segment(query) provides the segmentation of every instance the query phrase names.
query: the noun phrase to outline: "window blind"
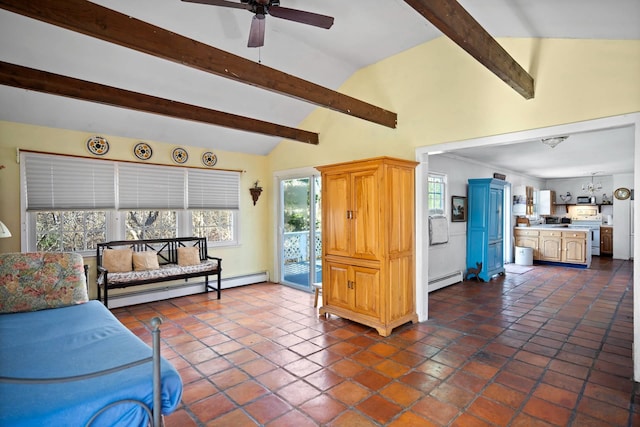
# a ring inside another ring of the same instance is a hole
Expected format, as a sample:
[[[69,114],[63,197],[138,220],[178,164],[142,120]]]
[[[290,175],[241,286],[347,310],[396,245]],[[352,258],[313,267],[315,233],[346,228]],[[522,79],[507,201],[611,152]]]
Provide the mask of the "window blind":
[[[195,170],[188,171],[188,209],[239,209],[240,189],[240,172],[223,171]]]
[[[185,203],[188,209],[239,209],[240,201],[240,173],[231,171],[205,170],[133,163],[125,163],[34,153],[23,153],[26,177],[27,210],[102,209],[185,209]]]
[[[44,210],[89,209],[111,209],[115,207],[114,166],[113,162],[62,156],[31,153],[23,153],[23,160],[25,164],[27,211]]]
[[[184,209],[185,196],[185,169],[174,167],[166,167],[154,165],[145,165],[137,163],[118,163],[118,192],[119,200],[118,209]]]

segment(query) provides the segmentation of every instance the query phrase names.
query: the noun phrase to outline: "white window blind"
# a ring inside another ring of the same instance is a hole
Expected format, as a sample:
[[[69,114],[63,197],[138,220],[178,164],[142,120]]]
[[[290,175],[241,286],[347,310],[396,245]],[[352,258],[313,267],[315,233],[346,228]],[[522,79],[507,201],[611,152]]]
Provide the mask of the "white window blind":
[[[188,173],[188,209],[239,209],[240,189],[240,172],[199,170],[191,169]]]
[[[24,153],[23,161],[25,162],[27,211],[42,210],[89,209],[111,209],[115,207],[114,171],[113,162],[33,153]]]
[[[181,168],[152,165],[145,165],[137,163],[118,163],[118,181],[119,209],[184,209],[185,191],[185,170]]]

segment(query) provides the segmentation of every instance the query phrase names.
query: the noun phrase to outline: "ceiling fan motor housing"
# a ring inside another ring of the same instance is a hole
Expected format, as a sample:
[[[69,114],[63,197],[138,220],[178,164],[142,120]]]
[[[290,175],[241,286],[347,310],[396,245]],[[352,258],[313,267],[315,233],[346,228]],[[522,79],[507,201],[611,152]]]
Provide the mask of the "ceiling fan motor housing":
[[[243,3],[251,5],[255,7],[256,6],[280,6],[280,0],[241,0],[241,3]]]

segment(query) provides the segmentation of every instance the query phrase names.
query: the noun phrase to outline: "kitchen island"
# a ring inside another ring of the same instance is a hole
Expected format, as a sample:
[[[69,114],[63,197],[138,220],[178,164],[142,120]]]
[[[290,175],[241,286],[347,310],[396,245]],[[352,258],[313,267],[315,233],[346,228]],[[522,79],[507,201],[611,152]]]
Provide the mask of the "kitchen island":
[[[565,264],[578,267],[589,268],[591,264],[592,250],[590,242],[591,230],[587,228],[577,228],[571,227],[567,224],[547,224],[534,226],[515,227],[514,232],[515,247],[533,248],[533,259],[535,263]]]

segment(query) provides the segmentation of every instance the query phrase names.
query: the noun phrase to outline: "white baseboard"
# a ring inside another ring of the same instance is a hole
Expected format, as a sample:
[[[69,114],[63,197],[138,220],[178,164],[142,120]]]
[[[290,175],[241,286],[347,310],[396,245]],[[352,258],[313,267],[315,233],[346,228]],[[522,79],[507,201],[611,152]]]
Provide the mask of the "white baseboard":
[[[463,275],[462,271],[456,271],[449,274],[438,277],[439,278],[430,279],[428,285],[428,292],[432,292],[434,291],[453,284],[461,282],[463,279]]]
[[[196,294],[203,293],[204,289],[204,280],[198,282],[194,282],[183,285],[173,286],[169,286],[152,290],[133,292],[113,296],[109,296],[108,304],[110,309],[162,300]],[[245,275],[221,279],[221,288],[225,289],[268,281],[269,277],[267,272]],[[215,284],[216,278],[210,278],[209,284]],[[215,293],[216,291],[209,290],[210,293]]]

